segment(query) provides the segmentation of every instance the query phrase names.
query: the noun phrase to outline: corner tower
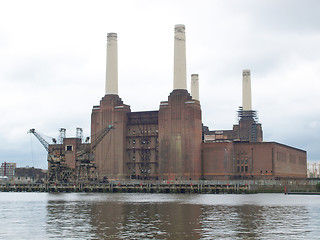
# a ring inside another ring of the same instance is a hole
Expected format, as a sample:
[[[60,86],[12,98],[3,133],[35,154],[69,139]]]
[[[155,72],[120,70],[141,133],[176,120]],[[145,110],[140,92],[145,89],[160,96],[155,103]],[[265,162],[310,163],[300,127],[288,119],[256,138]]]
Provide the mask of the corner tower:
[[[126,172],[126,154],[125,150],[126,146],[126,135],[127,113],[131,111],[129,106],[124,104],[118,94],[118,65],[117,42],[117,33],[109,33],[107,36],[107,59],[106,74],[105,95],[101,100],[99,105],[93,107],[91,118],[91,140],[93,141],[98,137],[100,133],[110,125],[115,126],[103,139],[96,148],[95,153],[95,162],[100,179],[107,176],[108,178],[115,179],[121,179],[125,178]]]
[[[174,48],[174,72],[173,91],[169,94],[168,101],[160,102],[159,117],[159,179],[178,180],[201,179],[201,153],[202,131],[201,110],[199,101],[191,97],[187,90],[186,71],[185,25],[175,25]]]

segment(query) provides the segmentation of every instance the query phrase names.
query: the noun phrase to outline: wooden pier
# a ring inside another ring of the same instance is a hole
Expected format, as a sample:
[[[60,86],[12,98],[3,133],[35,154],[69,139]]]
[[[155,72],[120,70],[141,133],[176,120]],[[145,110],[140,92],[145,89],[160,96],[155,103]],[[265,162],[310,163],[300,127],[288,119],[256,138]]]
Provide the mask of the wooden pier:
[[[119,182],[111,182],[113,183],[93,184],[6,184],[0,185],[0,191],[5,192],[94,192],[117,193],[188,193],[209,194],[232,193],[243,193],[247,192],[249,188],[248,185],[234,184],[233,185],[227,184],[214,184],[192,183],[162,183],[130,182],[123,183]]]

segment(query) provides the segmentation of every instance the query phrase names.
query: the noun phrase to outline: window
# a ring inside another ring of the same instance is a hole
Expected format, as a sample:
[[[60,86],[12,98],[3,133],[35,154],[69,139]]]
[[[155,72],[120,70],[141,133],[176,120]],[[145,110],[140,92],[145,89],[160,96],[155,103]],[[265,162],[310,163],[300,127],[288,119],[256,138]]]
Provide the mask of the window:
[[[245,172],[248,172],[248,166],[245,166]]]
[[[71,145],[67,145],[66,147],[66,151],[73,151],[73,146]]]

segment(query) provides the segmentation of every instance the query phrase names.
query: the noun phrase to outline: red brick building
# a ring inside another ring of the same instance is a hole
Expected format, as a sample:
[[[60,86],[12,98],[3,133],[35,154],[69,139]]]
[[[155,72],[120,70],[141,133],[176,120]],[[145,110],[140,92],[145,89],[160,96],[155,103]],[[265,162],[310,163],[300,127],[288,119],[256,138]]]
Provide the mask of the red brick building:
[[[110,179],[165,179],[169,180],[232,179],[253,179],[266,178],[270,179],[285,178],[306,178],[306,152],[298,149],[274,142],[263,142],[263,135],[262,126],[258,121],[256,113],[251,107],[251,82],[249,70],[243,70],[243,107],[238,110],[239,122],[230,130],[220,130],[210,131],[208,127],[202,127],[200,102],[198,98],[198,80],[197,75],[193,73],[192,91],[194,96],[190,95],[186,88],[185,39],[183,25],[175,25],[174,87],[167,100],[160,103],[159,110],[142,112],[131,112],[130,106],[123,103],[118,94],[117,55],[117,36],[114,32],[108,35],[108,45],[106,92],[99,105],[93,107],[91,118],[91,136],[92,142],[108,125],[113,125],[114,129],[110,131],[99,144],[95,151],[95,162],[100,178],[106,177]]]
[[[209,180],[216,179],[273,179],[288,178],[292,179],[299,178],[306,178],[306,152],[302,150],[298,149],[274,142],[214,142],[210,143],[203,143],[202,146],[203,172],[203,179]]]

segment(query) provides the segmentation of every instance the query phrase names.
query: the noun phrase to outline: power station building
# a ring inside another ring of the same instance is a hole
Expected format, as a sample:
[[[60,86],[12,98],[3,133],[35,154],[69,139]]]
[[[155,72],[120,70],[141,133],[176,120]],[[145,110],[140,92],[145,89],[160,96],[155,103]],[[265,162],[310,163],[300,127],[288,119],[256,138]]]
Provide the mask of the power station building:
[[[305,178],[307,172],[306,151],[298,149],[275,142],[263,142],[263,133],[261,124],[257,120],[256,111],[252,110],[251,99],[251,79],[249,70],[243,70],[243,103],[238,112],[239,122],[230,130],[220,130],[210,131],[208,127],[203,126],[201,107],[199,99],[199,82],[197,73],[191,75],[191,94],[187,91],[185,25],[176,25],[174,39],[174,70],[173,89],[166,100],[161,102],[158,111],[131,112],[130,106],[124,103],[118,95],[118,80],[117,33],[109,33],[107,40],[107,60],[105,96],[101,100],[99,105],[93,107],[91,117],[91,138],[93,142],[102,130],[111,125],[115,127],[104,138],[96,148],[95,153],[95,162],[100,179],[106,177],[110,179],[147,179],[170,180],[256,179]]]

